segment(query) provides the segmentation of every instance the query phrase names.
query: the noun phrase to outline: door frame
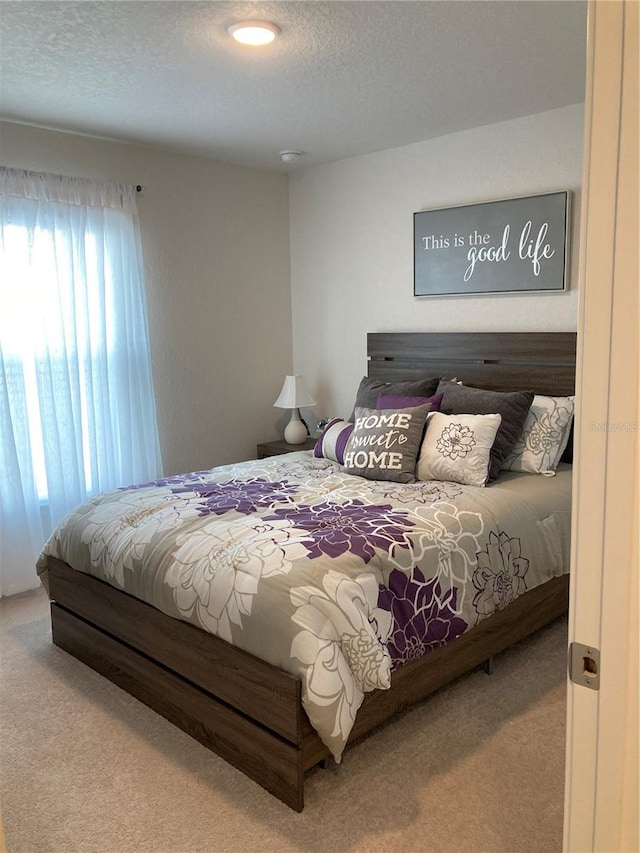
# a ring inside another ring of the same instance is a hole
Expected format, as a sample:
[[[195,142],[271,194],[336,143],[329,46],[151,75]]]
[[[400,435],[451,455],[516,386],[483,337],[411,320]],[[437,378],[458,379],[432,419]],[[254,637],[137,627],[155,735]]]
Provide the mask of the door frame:
[[[638,300],[638,0],[591,0],[588,10],[587,77],[585,108],[585,134],[580,249],[576,432],[575,438],[569,639],[600,650],[599,690],[568,682],[564,836],[564,851],[638,851],[638,531],[640,470],[638,448],[639,327]]]

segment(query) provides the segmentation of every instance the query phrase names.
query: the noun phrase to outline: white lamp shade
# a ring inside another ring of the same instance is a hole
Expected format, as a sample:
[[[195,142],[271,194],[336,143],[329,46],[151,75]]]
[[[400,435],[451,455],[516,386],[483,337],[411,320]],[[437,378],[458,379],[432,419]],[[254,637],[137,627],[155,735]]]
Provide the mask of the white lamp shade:
[[[313,406],[316,402],[309,392],[301,375],[287,375],[284,382],[281,392],[274,404],[274,407],[285,408],[295,408]]]

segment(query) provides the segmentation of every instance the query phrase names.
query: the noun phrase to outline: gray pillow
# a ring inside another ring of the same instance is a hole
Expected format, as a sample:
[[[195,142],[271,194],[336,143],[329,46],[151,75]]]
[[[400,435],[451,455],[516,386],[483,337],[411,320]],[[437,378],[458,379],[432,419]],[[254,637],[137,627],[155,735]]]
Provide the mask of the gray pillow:
[[[363,377],[359,385],[353,410],[349,420],[353,422],[356,407],[375,409],[377,405],[378,396],[382,394],[415,397],[431,397],[435,392],[439,381],[439,377],[404,381],[388,382],[378,379]]]
[[[421,446],[426,418],[431,408],[430,403],[422,406],[402,409],[386,410],[356,407],[354,428],[345,449],[343,470],[347,473],[375,480],[383,480],[406,483],[415,481],[416,460]]]
[[[510,392],[499,392],[465,386],[448,380],[441,380],[436,393],[443,393],[440,411],[446,414],[500,414],[502,420],[492,448],[489,472],[489,479],[493,480],[497,477],[503,465],[522,433],[525,421],[534,397],[534,391]]]

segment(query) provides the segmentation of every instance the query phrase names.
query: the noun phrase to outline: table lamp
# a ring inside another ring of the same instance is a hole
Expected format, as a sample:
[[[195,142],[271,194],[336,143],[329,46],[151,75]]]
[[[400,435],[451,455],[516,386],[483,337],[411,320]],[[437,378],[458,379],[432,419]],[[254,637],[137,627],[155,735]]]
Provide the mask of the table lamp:
[[[287,375],[280,394],[274,404],[275,407],[292,410],[290,420],[285,429],[284,434],[285,441],[290,444],[301,444],[307,439],[307,428],[300,418],[299,407],[307,407],[317,404],[308,391],[301,375]]]

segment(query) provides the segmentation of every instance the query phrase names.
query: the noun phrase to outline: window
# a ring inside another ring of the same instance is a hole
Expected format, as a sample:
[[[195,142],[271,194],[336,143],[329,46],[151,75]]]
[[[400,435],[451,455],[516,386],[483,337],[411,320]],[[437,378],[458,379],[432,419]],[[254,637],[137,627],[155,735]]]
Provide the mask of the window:
[[[0,563],[6,564],[7,536],[24,536],[36,557],[45,537],[69,510],[94,493],[161,476],[161,468],[151,372],[137,213],[133,188],[0,168],[0,522],[5,530],[0,540]],[[44,505],[48,513],[43,525],[41,511]]]

